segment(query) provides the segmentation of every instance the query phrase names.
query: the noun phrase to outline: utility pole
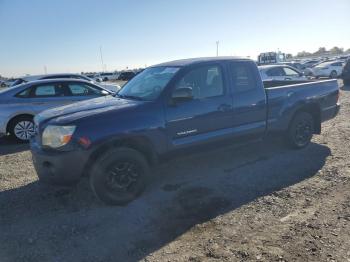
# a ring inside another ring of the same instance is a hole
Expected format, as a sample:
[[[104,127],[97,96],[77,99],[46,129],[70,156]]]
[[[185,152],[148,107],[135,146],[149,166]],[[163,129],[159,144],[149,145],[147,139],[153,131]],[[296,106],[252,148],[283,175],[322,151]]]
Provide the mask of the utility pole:
[[[104,65],[102,51],[102,46],[100,46],[100,56],[101,60],[102,72],[106,71],[104,69]]]
[[[219,41],[216,41],[216,56],[219,56]]]

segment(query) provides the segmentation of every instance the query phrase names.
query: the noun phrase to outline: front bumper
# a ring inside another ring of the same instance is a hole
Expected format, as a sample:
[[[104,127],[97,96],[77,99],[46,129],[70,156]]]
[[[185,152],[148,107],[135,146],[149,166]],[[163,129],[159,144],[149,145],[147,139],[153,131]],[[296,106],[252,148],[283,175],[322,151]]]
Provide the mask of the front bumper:
[[[33,161],[34,166],[38,175],[39,181],[49,184],[56,185],[62,185],[62,186],[75,184],[79,181],[83,174],[85,166],[87,162],[87,154],[82,150],[68,151],[64,152],[56,151],[47,151],[42,149],[35,141],[31,141],[31,150]]]

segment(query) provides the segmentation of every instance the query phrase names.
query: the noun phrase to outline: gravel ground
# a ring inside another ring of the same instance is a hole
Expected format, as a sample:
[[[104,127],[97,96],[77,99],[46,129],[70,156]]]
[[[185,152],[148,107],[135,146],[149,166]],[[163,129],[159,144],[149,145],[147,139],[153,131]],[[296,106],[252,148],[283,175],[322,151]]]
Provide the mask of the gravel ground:
[[[350,87],[344,87],[341,93],[342,108],[339,117],[324,124],[321,136],[316,136],[310,146],[300,151],[287,150],[282,144],[269,141],[243,147],[231,147],[177,159],[157,168],[154,173],[154,181],[141,198],[124,207],[108,207],[95,200],[84,181],[72,190],[59,190],[39,185],[31,161],[31,156],[26,145],[15,145],[0,139],[0,261],[236,261],[350,261],[350,125],[349,121],[350,107]]]

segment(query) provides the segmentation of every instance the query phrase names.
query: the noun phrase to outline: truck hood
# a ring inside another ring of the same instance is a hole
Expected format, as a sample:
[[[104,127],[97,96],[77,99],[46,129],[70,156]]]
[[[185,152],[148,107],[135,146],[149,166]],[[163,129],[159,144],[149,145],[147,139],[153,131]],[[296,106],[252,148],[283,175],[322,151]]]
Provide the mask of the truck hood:
[[[144,102],[140,101],[118,98],[110,95],[106,96],[97,98],[83,101],[55,108],[44,111],[36,115],[34,120],[37,124],[40,123],[46,122],[52,119],[55,119],[60,122],[74,121],[75,120],[104,112],[123,109],[135,106]]]

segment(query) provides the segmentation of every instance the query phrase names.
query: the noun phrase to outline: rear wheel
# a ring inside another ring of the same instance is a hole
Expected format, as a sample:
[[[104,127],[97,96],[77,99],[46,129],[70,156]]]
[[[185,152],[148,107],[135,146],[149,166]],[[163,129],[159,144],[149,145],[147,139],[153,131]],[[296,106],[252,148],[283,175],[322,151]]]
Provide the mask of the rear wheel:
[[[338,76],[336,71],[334,70],[333,70],[330,75],[330,78],[334,79],[338,77],[336,76]]]
[[[306,147],[310,142],[312,138],[314,131],[314,120],[311,114],[306,112],[300,112],[295,115],[295,116],[290,124],[289,128],[287,132],[286,139],[289,145],[293,148],[298,149]]]
[[[144,156],[140,153],[133,149],[127,148],[117,148],[107,152],[100,158],[96,162],[93,166],[90,176],[90,185],[96,197],[106,204],[113,205],[123,205],[128,203],[141,194],[145,187],[149,173],[149,166]]]
[[[10,122],[9,127],[10,136],[19,142],[28,142],[31,137],[35,135],[35,128],[33,120],[34,119],[30,116],[22,116],[15,118]]]

